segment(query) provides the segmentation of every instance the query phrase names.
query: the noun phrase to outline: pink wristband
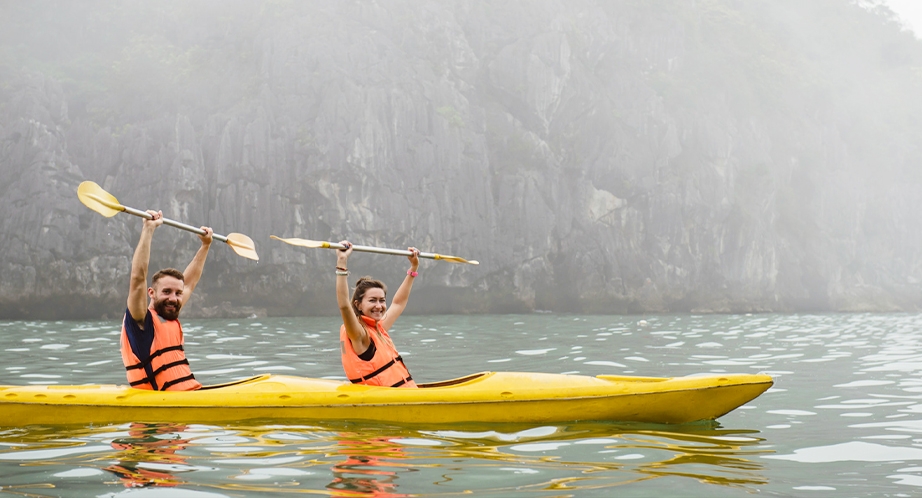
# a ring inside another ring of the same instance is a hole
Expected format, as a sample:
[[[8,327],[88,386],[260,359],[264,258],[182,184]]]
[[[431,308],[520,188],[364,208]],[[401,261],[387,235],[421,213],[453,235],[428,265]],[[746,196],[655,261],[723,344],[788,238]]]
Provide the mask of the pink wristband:
[[[407,275],[408,275],[415,278],[416,277],[418,276],[418,272],[410,270],[407,271]]]

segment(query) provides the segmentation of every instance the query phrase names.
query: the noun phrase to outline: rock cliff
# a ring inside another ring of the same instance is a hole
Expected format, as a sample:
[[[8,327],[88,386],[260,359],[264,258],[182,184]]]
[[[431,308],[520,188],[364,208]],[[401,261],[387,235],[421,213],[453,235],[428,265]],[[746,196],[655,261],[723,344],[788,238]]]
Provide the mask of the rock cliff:
[[[454,254],[481,262],[480,267],[423,261],[409,312],[423,313],[552,310],[596,313],[911,310],[922,308],[922,213],[920,132],[922,47],[883,10],[869,11],[845,1],[674,1],[503,1],[267,2],[98,2],[85,10],[56,2],[60,16],[74,16],[79,29],[26,5],[7,5],[7,23],[25,23],[21,31],[6,29],[0,59],[0,267],[0,317],[115,317],[123,313],[130,261],[142,222],[126,214],[106,219],[80,205],[75,188],[84,179],[95,181],[129,207],[160,209],[169,218],[253,237],[261,259],[254,263],[215,243],[189,315],[334,314],[332,252],[300,249],[269,239],[269,234]],[[163,227],[154,236],[152,267],[185,266],[199,244],[194,235]],[[355,254],[352,278],[371,273],[396,288],[407,266],[400,257]],[[38,24],[56,32],[43,38],[56,56],[34,49],[12,55],[17,36],[28,38]]]

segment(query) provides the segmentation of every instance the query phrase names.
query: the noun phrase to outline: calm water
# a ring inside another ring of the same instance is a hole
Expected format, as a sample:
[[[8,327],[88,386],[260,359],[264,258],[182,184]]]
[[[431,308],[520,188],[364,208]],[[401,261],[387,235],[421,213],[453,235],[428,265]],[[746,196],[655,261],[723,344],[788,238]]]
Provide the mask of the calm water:
[[[577,423],[549,426],[463,426],[403,427],[335,422],[323,425],[222,426],[182,424],[6,428],[0,419],[0,496],[163,496],[168,498],[319,495],[348,497],[413,496],[563,497],[568,496],[920,496],[922,485],[922,315],[897,314],[657,316],[633,317],[538,314],[530,315],[403,317],[392,332],[417,381],[428,382],[485,370],[656,376],[677,376],[711,372],[765,372],[775,376],[776,387],[715,423],[677,426],[600,423]],[[187,353],[197,378],[209,385],[265,372],[343,379],[338,356],[338,320],[331,318],[223,320],[186,320]],[[124,383],[117,322],[16,322],[0,322],[0,385]]]

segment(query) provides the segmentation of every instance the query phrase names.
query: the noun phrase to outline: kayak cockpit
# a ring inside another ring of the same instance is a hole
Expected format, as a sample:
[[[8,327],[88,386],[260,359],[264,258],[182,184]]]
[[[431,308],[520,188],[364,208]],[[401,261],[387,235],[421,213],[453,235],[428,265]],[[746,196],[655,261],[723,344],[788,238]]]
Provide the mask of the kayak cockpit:
[[[252,377],[229,382],[213,385],[203,386],[198,390],[206,390],[222,388],[233,386],[248,384],[266,380],[270,378],[271,374],[261,374]]]
[[[455,386],[481,379],[493,374],[495,372],[480,372],[466,376],[448,380],[428,383],[418,384],[418,388],[431,388]]]
[[[496,372],[480,372],[473,374],[448,380],[419,384],[418,388],[431,388],[457,386],[484,379],[494,374]],[[268,380],[272,377],[272,374],[262,374],[251,377],[225,383],[203,386],[198,390],[209,390],[251,384]]]

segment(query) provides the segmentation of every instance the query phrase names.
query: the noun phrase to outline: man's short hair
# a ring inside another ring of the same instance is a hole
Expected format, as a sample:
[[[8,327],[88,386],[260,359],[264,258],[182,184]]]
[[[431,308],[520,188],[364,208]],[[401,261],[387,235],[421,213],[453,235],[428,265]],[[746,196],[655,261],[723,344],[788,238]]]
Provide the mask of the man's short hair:
[[[154,274],[151,281],[151,287],[154,287],[159,279],[165,276],[169,276],[177,279],[184,282],[184,276],[182,272],[174,268],[167,268],[159,271]]]

